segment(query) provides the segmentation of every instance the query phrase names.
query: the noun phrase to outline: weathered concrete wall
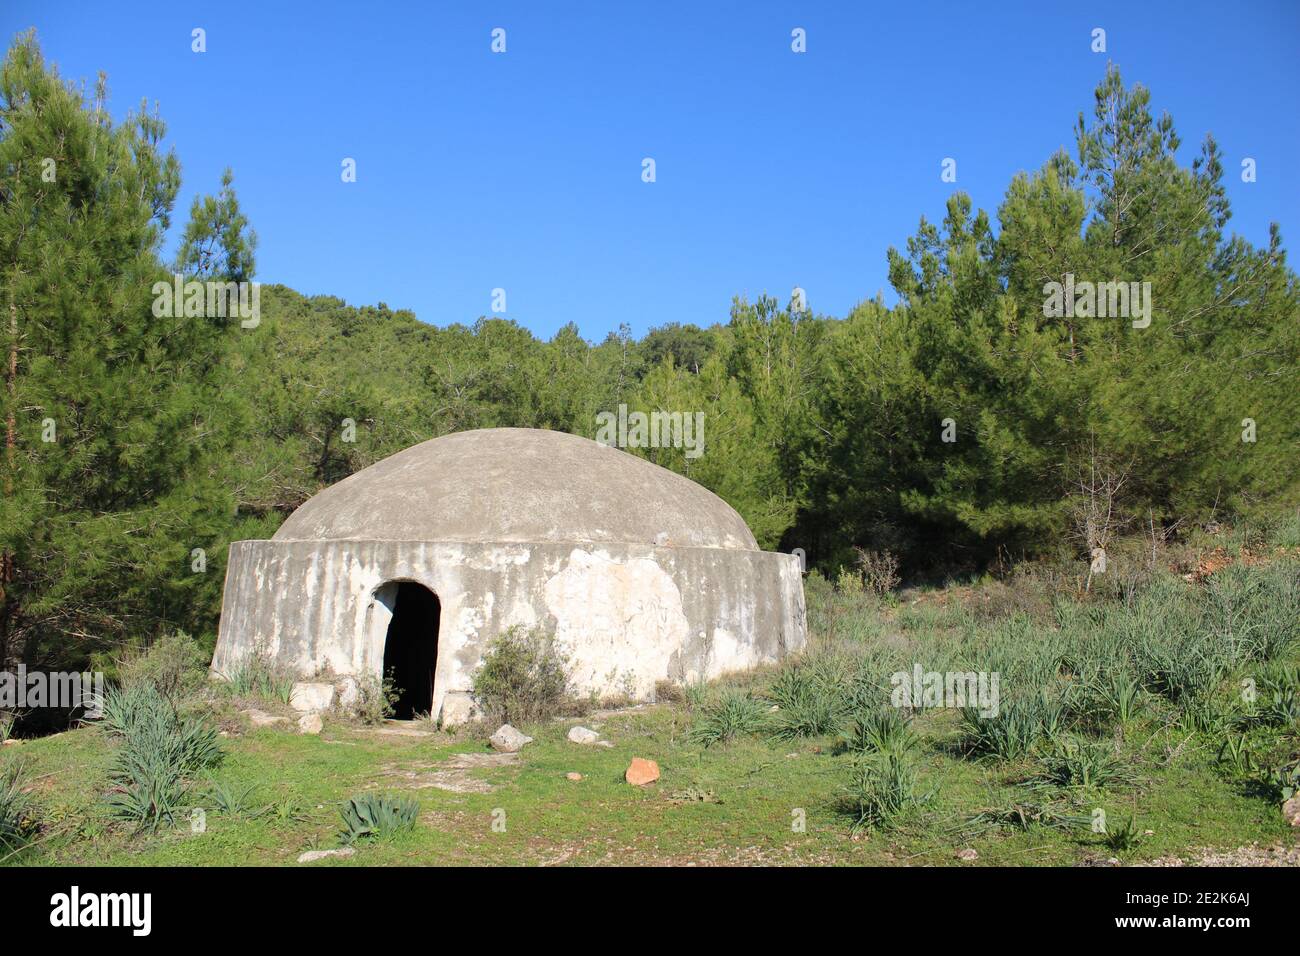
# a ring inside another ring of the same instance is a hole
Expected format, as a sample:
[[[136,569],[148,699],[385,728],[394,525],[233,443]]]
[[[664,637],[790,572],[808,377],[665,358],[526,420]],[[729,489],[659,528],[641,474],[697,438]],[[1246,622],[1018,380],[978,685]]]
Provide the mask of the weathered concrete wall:
[[[806,641],[804,597],[798,557],[750,550],[612,545],[358,541],[252,541],[231,544],[214,672],[225,675],[257,647],[305,676],[327,669],[337,674],[379,675],[391,608],[390,581],[412,580],[432,589],[442,603],[433,711],[438,714],[448,691],[466,691],[488,642],[512,624],[551,628],[570,654],[577,691],[603,694],[629,691],[640,700],[651,697],[656,680],[686,681],[749,668],[801,649]]]

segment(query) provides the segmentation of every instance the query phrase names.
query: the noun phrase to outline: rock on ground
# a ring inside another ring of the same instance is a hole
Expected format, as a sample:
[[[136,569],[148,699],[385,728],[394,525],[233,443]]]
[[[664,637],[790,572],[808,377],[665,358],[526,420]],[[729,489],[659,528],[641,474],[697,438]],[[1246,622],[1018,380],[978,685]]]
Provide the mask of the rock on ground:
[[[250,708],[243,711],[243,713],[254,727],[260,727],[271,726],[282,722],[284,718],[266,712],[255,708]]]
[[[571,742],[579,744],[595,744],[599,739],[599,734],[595,731],[582,726],[575,726],[568,731],[567,739]]]
[[[332,683],[324,682],[296,682],[291,689],[290,703],[293,708],[301,712],[323,711],[328,709],[334,702],[335,688]]]
[[[354,848],[350,847],[335,849],[307,851],[299,856],[297,862],[300,863],[308,863],[317,861],[321,859],[333,857],[345,858],[353,856],[356,852]]]
[[[625,773],[625,780],[630,784],[638,786],[645,786],[658,780],[660,776],[659,767],[655,761],[637,757],[632,759],[631,763]]]
[[[474,721],[483,715],[470,692],[460,691],[449,691],[445,696],[440,713],[440,720],[443,727],[459,726]]]
[[[504,724],[490,737],[489,742],[492,748],[500,752],[511,753],[519,751],[525,745],[532,742],[533,738],[525,735],[508,724]]]
[[[337,702],[344,711],[352,713],[362,701],[361,685],[354,676],[343,676],[336,686],[337,692]]]
[[[321,733],[323,729],[323,721],[319,714],[315,713],[310,713],[302,715],[298,722],[299,729],[302,734],[317,735]]]
[[[1282,805],[1282,811],[1284,816],[1291,826],[1296,827],[1300,827],[1300,794],[1297,794],[1288,800]]]

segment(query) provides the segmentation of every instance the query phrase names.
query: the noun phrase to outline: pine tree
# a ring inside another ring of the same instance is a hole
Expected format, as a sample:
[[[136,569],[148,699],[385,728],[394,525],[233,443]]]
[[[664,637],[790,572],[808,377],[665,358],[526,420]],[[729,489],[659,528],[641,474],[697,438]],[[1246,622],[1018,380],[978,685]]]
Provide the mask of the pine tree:
[[[9,323],[5,418],[14,424],[7,439],[0,535],[7,579],[0,614],[0,657],[70,667],[85,666],[94,652],[178,626],[211,625],[214,567],[196,572],[195,548],[219,549],[231,502],[212,467],[226,407],[216,383],[231,335],[229,319],[156,312],[155,283],[172,284],[157,254],[179,186],[179,161],[160,146],[165,125],[143,107],[115,127],[106,108],[106,84],[102,75],[90,101],[45,65],[33,34],[15,42],[0,70],[0,298],[7,306]]]

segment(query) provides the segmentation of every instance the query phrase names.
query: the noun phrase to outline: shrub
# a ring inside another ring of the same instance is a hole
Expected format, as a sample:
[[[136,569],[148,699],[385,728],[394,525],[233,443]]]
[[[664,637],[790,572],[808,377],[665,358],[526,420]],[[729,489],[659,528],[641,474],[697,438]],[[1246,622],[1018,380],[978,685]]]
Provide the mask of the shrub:
[[[1078,680],[1064,696],[1071,726],[1097,734],[1107,733],[1117,724],[1122,727],[1130,724],[1146,704],[1141,683],[1127,665],[1117,661],[1107,666],[1095,665],[1079,676]]]
[[[686,701],[686,693],[683,687],[673,681],[665,680],[660,680],[655,682],[655,701],[659,703],[666,703],[679,704]]]
[[[1051,582],[1045,580],[1031,568],[1022,569],[1018,567],[1006,580],[991,580],[982,584],[968,600],[968,608],[975,618],[982,621],[995,621],[1018,615],[1024,615],[1039,623],[1051,620],[1056,595]]]
[[[1096,789],[1131,781],[1132,776],[1111,744],[1104,741],[1089,741],[1062,735],[1053,738],[1051,748],[1039,757],[1037,770],[1027,785],[1037,788],[1051,787],[1060,788]]]
[[[701,679],[687,683],[684,689],[684,698],[688,710],[694,713],[702,711],[710,702],[711,689],[705,680]]]
[[[560,711],[569,694],[568,659],[556,645],[553,636],[542,630],[514,626],[494,639],[474,676],[473,692],[486,716],[495,722],[515,724],[550,717]]]
[[[1140,684],[1134,676],[1124,670],[1116,670],[1098,676],[1094,685],[1095,699],[1097,703],[1096,709],[1099,716],[1097,723],[1099,727],[1106,728],[1117,722],[1122,726],[1131,723],[1143,708],[1145,701]]]
[[[1136,848],[1142,841],[1140,829],[1134,817],[1129,815],[1122,823],[1115,827],[1107,826],[1104,832],[1103,842],[1111,850],[1117,852],[1127,852]]]
[[[1140,637],[1136,649],[1137,662],[1142,674],[1143,682],[1148,689],[1175,703],[1208,694],[1220,683],[1227,672],[1229,663],[1224,652],[1196,633],[1172,633],[1167,629],[1155,629]]]
[[[914,760],[910,754],[895,749],[861,755],[854,760],[847,792],[854,828],[891,829],[910,810],[928,800],[928,795],[921,795],[918,789],[918,771]]]
[[[1019,759],[1029,754],[1042,739],[1052,736],[1063,728],[1065,714],[1060,698],[1044,688],[1039,691],[1000,701],[998,713],[990,717],[982,716],[978,708],[966,707],[961,713],[964,732],[962,740],[966,749],[973,753],[990,755],[1005,760]]]
[[[1250,740],[1244,734],[1229,734],[1224,739],[1217,754],[1217,761],[1233,773],[1246,776],[1259,770],[1259,761]]]
[[[169,701],[152,685],[138,684],[131,688],[110,690],[105,701],[103,722],[110,735],[121,740],[110,768],[110,776],[114,784],[107,800],[113,816],[136,823],[138,829],[153,830],[173,820],[184,799],[188,777],[219,763],[222,757],[215,730],[199,718],[180,718]]]
[[[411,830],[415,826],[419,809],[418,803],[412,798],[386,794],[364,793],[353,797],[342,807],[341,814],[343,824],[339,839],[346,846],[364,839],[384,838],[404,830]]]
[[[883,707],[872,711],[862,711],[855,716],[848,731],[842,737],[843,749],[853,753],[911,752],[919,748],[920,740],[912,729],[910,720],[896,707]]]
[[[715,700],[709,702],[702,708],[691,732],[692,739],[707,746],[726,742],[736,737],[759,733],[768,727],[768,715],[766,705],[751,694],[728,688]]]
[[[33,803],[24,791],[27,781],[27,765],[18,759],[7,762],[0,774],[0,855],[0,863],[6,857],[17,853],[30,844],[37,828]]]
[[[1267,668],[1260,679],[1258,693],[1251,716],[1257,721],[1266,725],[1281,727],[1300,727],[1300,666],[1274,663]]]
[[[810,569],[804,578],[804,588],[807,604],[810,611],[815,607],[820,607],[829,603],[833,596],[834,588],[833,584],[816,569]]]
[[[1272,768],[1263,773],[1259,781],[1262,790],[1276,802],[1287,802],[1300,792],[1300,761],[1295,761]]]
[[[1185,697],[1180,701],[1179,722],[1182,727],[1191,732],[1217,737],[1221,736],[1232,721],[1230,713],[1218,699],[1210,695]]]
[[[900,582],[898,571],[899,562],[895,555],[887,550],[882,551],[866,550],[855,547],[856,561],[861,574],[864,588],[869,592],[878,596],[882,596],[894,590]]]
[[[842,566],[838,572],[835,584],[835,590],[844,595],[858,595],[864,592],[864,582],[861,573]]]
[[[167,703],[156,690],[148,685],[137,684],[130,686],[110,689],[104,699],[101,724],[112,737],[128,738],[142,722],[156,710]]]
[[[825,735],[837,732],[842,724],[847,707],[848,674],[836,672],[837,659],[831,656],[815,659],[813,663],[800,663],[785,669],[780,673],[769,691],[769,696],[779,708],[773,733],[778,738],[787,739]]]
[[[173,703],[177,703],[202,686],[206,678],[208,656],[198,644],[186,633],[178,631],[159,639],[142,652],[119,662],[117,670],[122,686],[129,687],[143,684],[152,686]]]
[[[1207,582],[1205,597],[1208,630],[1217,643],[1231,651],[1233,664],[1248,661],[1268,661],[1284,655],[1300,638],[1300,568],[1292,561],[1280,561],[1262,568],[1234,565],[1215,574]]]
[[[236,816],[250,813],[254,808],[250,798],[255,790],[255,785],[249,785],[241,789],[227,787],[219,782],[213,782],[204,797],[213,811],[219,813],[231,816]]]
[[[399,695],[391,675],[381,681],[378,677],[368,674],[358,680],[358,695],[355,710],[356,717],[366,725],[378,725],[393,714]]]

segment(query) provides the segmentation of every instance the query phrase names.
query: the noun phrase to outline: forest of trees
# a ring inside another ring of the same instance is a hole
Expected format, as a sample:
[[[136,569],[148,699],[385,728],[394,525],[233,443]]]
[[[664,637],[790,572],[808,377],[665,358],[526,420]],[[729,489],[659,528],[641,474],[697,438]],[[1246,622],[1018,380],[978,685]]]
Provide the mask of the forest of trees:
[[[5,446],[0,514],[0,666],[82,667],[103,653],[179,628],[213,639],[229,541],[271,535],[286,515],[319,489],[405,446],[452,431],[495,426],[550,428],[595,437],[598,413],[618,408],[705,413],[705,453],[691,460],[679,449],[634,450],[709,487],[742,513],[764,549],[804,547],[811,563],[831,570],[850,559],[853,545],[896,552],[906,574],[957,573],[1070,547],[1082,559],[1103,535],[1235,515],[1295,501],[1300,443],[1300,291],[1275,226],[1264,249],[1231,234],[1220,151],[1208,136],[1190,167],[1177,162],[1179,140],[1169,116],[1153,116],[1147,91],[1108,69],[1076,130],[1076,153],[1051,156],[1035,173],[1015,175],[992,215],[955,191],[940,224],[925,220],[887,260],[898,305],[867,299],[842,318],[809,313],[767,297],[737,302],[709,329],[666,321],[637,341],[625,327],[593,345],[571,324],[543,342],[514,320],[491,317],[438,329],[407,312],[265,286],[256,328],[229,317],[156,317],[153,283],[183,277],[242,282],[254,278],[256,240],[228,174],[215,195],[193,203],[174,260],[161,253],[180,183],[180,160],[163,145],[164,121],[144,106],[119,124],[109,115],[103,78],[91,93],[55,75],[31,34],[14,43],[0,71],[0,337],[3,341]],[[1124,319],[1044,315],[1044,285],[1071,277],[1151,283],[1153,312],[1146,328]]]

